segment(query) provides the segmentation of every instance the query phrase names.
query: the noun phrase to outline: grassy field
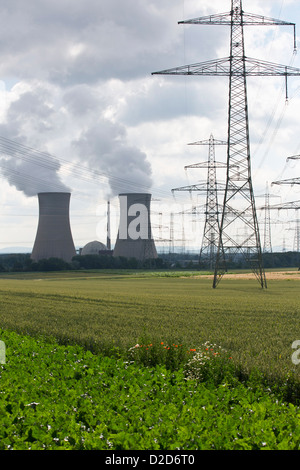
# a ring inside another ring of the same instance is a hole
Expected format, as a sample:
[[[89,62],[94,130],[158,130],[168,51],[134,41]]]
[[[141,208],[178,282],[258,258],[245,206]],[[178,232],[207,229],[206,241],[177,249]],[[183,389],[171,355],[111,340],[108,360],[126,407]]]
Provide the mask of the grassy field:
[[[0,328],[13,330],[21,333],[51,337],[63,344],[77,343],[93,351],[111,354],[118,349],[126,350],[144,338],[152,342],[169,341],[181,342],[194,349],[206,341],[220,345],[231,353],[234,361],[247,371],[257,368],[270,376],[283,378],[290,374],[299,377],[300,367],[292,363],[292,343],[300,338],[299,324],[300,312],[300,281],[291,275],[283,279],[269,281],[267,290],[261,290],[255,279],[236,279],[224,278],[216,290],[212,289],[211,279],[191,273],[120,272],[91,272],[36,273],[5,275],[0,276]]]
[[[237,276],[233,273],[224,278],[217,289],[213,291],[211,278],[191,272],[80,272],[5,274],[0,275],[0,339],[6,346],[6,364],[0,364],[0,450],[55,449],[82,450],[186,450],[215,449],[241,450],[245,449],[300,450],[300,373],[300,366],[292,362],[292,343],[300,338],[299,324],[300,308],[299,274],[296,270],[289,273],[271,274],[267,290],[261,290],[256,280],[248,277],[245,272]]]

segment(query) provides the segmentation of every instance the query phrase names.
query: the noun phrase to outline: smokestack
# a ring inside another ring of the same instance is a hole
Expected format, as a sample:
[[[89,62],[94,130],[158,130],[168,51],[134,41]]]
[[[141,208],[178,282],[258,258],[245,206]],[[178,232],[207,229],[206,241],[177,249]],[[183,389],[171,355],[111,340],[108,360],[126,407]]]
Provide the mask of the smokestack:
[[[122,256],[128,258],[135,258],[142,261],[146,259],[153,259],[158,257],[154,241],[152,237],[150,214],[151,194],[143,193],[128,193],[119,195],[120,207],[120,221],[118,234],[114,250],[114,257]]]
[[[111,250],[111,237],[110,220],[110,202],[108,199],[107,206],[107,250]]]
[[[34,261],[51,258],[51,257],[60,258],[67,262],[71,261],[76,252],[72,236],[69,217],[70,193],[58,192],[44,192],[38,194],[39,208],[39,219],[37,232],[35,241],[31,256]]]

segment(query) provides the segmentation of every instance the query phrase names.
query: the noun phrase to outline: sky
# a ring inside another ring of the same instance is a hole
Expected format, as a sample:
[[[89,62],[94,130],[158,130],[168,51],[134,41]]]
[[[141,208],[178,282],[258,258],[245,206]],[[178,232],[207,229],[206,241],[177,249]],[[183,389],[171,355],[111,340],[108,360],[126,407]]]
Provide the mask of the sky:
[[[208,146],[187,146],[193,142],[207,140],[212,135],[219,140],[227,139],[228,81],[226,77],[171,77],[151,74],[160,70],[229,56],[229,28],[217,26],[178,25],[178,21],[231,10],[229,0],[68,0],[11,0],[0,5],[0,173],[1,177],[0,251],[24,246],[30,252],[34,242],[38,220],[38,191],[71,191],[70,219],[75,246],[79,248],[94,239],[106,243],[106,201],[111,200],[111,227],[113,244],[118,230],[118,194],[125,192],[150,192],[152,196],[152,227],[157,243],[169,250],[171,212],[174,213],[174,243],[185,249],[200,249],[203,232],[205,193],[172,192],[172,189],[207,180],[206,169],[184,171],[185,166],[208,159]],[[247,86],[249,109],[252,175],[262,239],[265,213],[261,210],[268,182],[271,205],[300,200],[300,186],[271,185],[272,182],[300,176],[300,161],[287,161],[288,156],[300,154],[299,112],[300,104],[300,76],[288,80],[289,102],[285,101],[285,83],[282,77],[248,78]],[[285,27],[245,27],[246,56],[300,68],[300,57],[293,53],[293,28]],[[297,23],[300,28],[300,3],[293,0],[243,0],[243,11]],[[296,211],[271,210],[273,246],[293,249],[295,230]],[[226,162],[226,148],[218,147],[215,154],[218,161]],[[226,175],[219,169],[218,181],[224,181]],[[190,214],[195,206],[199,207],[199,214]]]

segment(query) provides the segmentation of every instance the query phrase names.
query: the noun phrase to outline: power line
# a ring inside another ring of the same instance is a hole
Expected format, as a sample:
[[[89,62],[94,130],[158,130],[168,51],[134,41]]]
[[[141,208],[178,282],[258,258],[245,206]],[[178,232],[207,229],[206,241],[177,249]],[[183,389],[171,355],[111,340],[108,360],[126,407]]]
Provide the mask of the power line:
[[[11,158],[16,158],[51,171],[58,172],[64,175],[68,175],[73,177],[93,184],[106,183],[109,179],[121,192],[123,188],[127,190],[130,188],[134,192],[142,190],[149,191],[149,186],[130,180],[116,176],[111,173],[88,168],[80,163],[57,157],[52,154],[12,141],[0,135],[0,153]],[[12,169],[5,163],[5,159],[0,160],[0,166],[12,177],[11,180],[15,184],[19,179],[24,177],[24,180],[38,183],[42,188],[43,180],[33,176],[19,173]],[[170,197],[170,193],[158,188],[154,188],[157,195],[158,194]],[[63,184],[55,184],[50,182],[54,189],[62,190]],[[49,186],[49,180],[46,185]]]

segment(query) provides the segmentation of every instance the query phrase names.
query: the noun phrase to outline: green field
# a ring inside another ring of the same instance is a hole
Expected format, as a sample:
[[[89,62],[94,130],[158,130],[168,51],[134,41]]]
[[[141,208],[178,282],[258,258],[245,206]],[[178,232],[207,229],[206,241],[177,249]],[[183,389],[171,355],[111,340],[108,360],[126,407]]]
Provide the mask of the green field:
[[[82,450],[186,450],[217,449],[240,450],[247,449],[300,450],[299,366],[292,362],[292,343],[300,338],[299,325],[299,282],[294,272],[283,280],[270,281],[268,290],[261,290],[256,280],[224,278],[216,291],[211,288],[211,279],[193,272],[74,272],[3,274],[0,278],[0,339],[6,346],[6,363],[0,366],[0,450],[55,449]],[[138,341],[140,346],[129,351]]]
[[[293,280],[292,274],[289,279],[269,281],[267,290],[261,290],[256,280],[233,280],[224,278],[217,289],[211,288],[211,279],[195,277],[194,273],[110,272],[98,272],[31,273],[0,277],[0,327],[31,335],[45,335],[53,338],[62,344],[77,343],[95,352],[111,352],[117,348],[124,350],[136,344],[143,337],[148,337],[150,341],[181,341],[193,349],[206,341],[215,343],[230,351],[234,360],[247,371],[255,367],[275,377],[283,377],[291,373],[298,376],[300,371],[292,362],[292,343],[300,338],[300,280]]]

